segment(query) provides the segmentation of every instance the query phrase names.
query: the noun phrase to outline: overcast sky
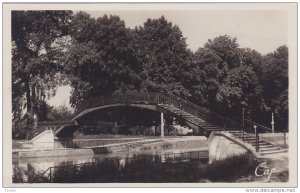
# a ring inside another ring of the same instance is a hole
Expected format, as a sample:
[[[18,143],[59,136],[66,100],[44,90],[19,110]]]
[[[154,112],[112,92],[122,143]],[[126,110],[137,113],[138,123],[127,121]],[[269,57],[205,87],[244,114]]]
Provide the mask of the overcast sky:
[[[271,10],[251,10],[247,11],[233,10],[208,10],[197,10],[199,11],[192,10],[186,11],[182,10],[178,11],[146,11],[87,11],[91,16],[96,18],[101,17],[105,14],[119,15],[121,19],[125,21],[126,26],[131,28],[142,25],[149,18],[158,18],[164,15],[166,19],[174,24],[179,26],[191,50],[194,51],[203,46],[208,39],[212,39],[218,36],[227,34],[232,37],[236,37],[241,47],[248,47],[254,49],[263,54],[273,52],[278,47],[285,44],[287,45],[288,23],[288,17],[287,12],[278,10],[279,11]]]
[[[105,14],[110,15],[118,15],[121,19],[125,21],[126,26],[131,28],[142,25],[149,18],[158,18],[164,15],[166,19],[174,25],[178,25],[186,39],[189,48],[193,51],[195,51],[206,43],[208,39],[212,39],[220,35],[224,35],[226,34],[232,37],[236,37],[240,47],[247,47],[256,50],[262,54],[266,54],[273,51],[280,46],[284,44],[288,46],[288,17],[287,12],[280,10],[196,10],[167,11],[165,10],[149,11],[142,10],[140,11],[133,10],[129,11],[94,11],[85,11],[92,15],[91,16],[96,18],[101,17]],[[48,101],[50,105],[57,106],[61,104],[65,104],[69,105],[69,99],[71,88],[67,86],[59,88],[55,97]]]

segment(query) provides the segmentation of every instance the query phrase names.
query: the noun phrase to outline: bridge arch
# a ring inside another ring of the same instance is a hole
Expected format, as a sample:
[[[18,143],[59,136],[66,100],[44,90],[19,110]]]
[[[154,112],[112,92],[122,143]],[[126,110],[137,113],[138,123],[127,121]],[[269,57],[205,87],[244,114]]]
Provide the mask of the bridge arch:
[[[167,112],[176,117],[180,117],[185,121],[187,125],[194,129],[194,133],[201,133],[205,135],[209,135],[211,131],[227,130],[229,129],[234,130],[239,129],[239,130],[243,127],[241,124],[234,121],[228,118],[223,117],[215,113],[210,112],[206,109],[190,102],[177,96],[167,93],[135,93],[127,94],[118,94],[94,97],[81,103],[78,107],[78,113],[71,119],[76,125],[76,120],[83,116],[101,109],[112,107],[118,107],[125,106],[142,108],[159,112],[165,113]],[[55,135],[62,130],[65,126],[62,126],[55,131]]]
[[[94,107],[87,109],[86,109],[82,111],[70,120],[73,121],[75,121],[80,118],[86,115],[102,109],[105,109],[115,107],[132,107],[145,109],[153,111],[162,112],[160,113],[164,113],[168,112],[166,110],[162,108],[157,105],[153,104],[127,104],[115,103],[117,104],[112,104],[100,106]]]

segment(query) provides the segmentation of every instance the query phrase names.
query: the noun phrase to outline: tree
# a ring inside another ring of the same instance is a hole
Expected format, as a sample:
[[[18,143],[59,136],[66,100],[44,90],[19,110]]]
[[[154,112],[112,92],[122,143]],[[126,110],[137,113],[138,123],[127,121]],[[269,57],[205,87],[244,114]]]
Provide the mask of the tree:
[[[74,19],[74,30],[72,34],[72,44],[66,55],[65,66],[66,73],[68,74],[73,90],[71,99],[71,103],[76,107],[79,102],[89,97],[118,92],[122,92],[126,90],[139,90],[140,88],[139,74],[141,70],[141,65],[135,56],[135,51],[133,50],[130,30],[125,27],[125,23],[117,16],[109,16],[105,15],[97,19],[91,18],[87,13],[79,12]]]
[[[204,46],[204,48],[199,48],[194,54],[193,60],[196,67],[195,71],[198,75],[196,78],[197,82],[197,86],[195,86],[194,95],[198,101],[203,101],[211,110],[232,118],[240,116],[242,107],[249,109],[248,113],[251,114],[261,105],[261,94],[262,90],[260,84],[259,78],[256,73],[260,71],[261,59],[261,55],[257,52],[248,48],[239,48],[236,38],[232,38],[226,35],[223,36],[220,36],[208,41]]]
[[[53,94],[52,90],[57,84],[58,79],[56,74],[62,69],[59,60],[61,56],[63,48],[59,42],[64,40],[60,39],[68,34],[71,21],[72,11],[12,11],[11,29],[12,45],[12,90],[13,112],[13,120],[20,120],[22,117],[22,112],[25,106],[27,114],[28,124],[30,124],[30,120],[37,111],[39,101],[43,101],[47,95]]]
[[[218,68],[220,62],[222,61],[220,57],[212,50],[207,48],[200,48],[194,53],[193,60],[194,66],[195,80],[197,83],[193,88],[193,97],[196,102],[196,103],[211,107],[215,104],[216,98],[219,88],[219,76],[220,72],[219,67]]]
[[[222,104],[222,111],[226,112],[226,114],[235,117],[239,118],[241,115],[241,109],[246,108],[251,115],[256,108],[261,104],[261,88],[259,84],[258,78],[254,72],[252,67],[245,64],[243,64],[238,67],[234,68],[228,72],[228,75],[220,86],[216,97],[218,102]]]
[[[275,112],[275,117],[277,121],[277,128],[280,130],[287,128],[288,122],[288,48],[284,45],[278,48],[272,53],[270,53],[263,57],[263,62],[261,74],[261,77],[263,89],[263,97],[265,105],[263,110],[269,114],[272,112]]]
[[[73,115],[73,112],[65,105],[61,105],[57,107],[49,106],[48,104],[48,113],[46,114],[47,116],[47,120],[52,121],[63,121],[71,119]]]
[[[198,86],[194,87],[196,88],[195,92],[198,93],[196,96],[202,93],[201,97],[205,98],[200,100],[208,102],[208,106],[214,111],[219,111],[221,108],[220,103],[220,94],[218,100],[216,97],[220,90],[220,86],[226,82],[227,77],[230,70],[240,65],[240,60],[237,40],[236,38],[232,38],[227,35],[215,37],[212,41],[210,38],[203,48],[199,48],[194,54],[194,61],[198,74]]]
[[[231,38],[231,37],[227,35],[222,35],[224,36],[219,36],[213,39],[213,40],[209,39],[207,43],[203,47],[206,48],[212,51],[220,58],[220,62],[218,64],[218,68],[220,71],[218,79],[219,79],[219,83],[223,81],[227,75],[227,71],[233,69],[231,68],[238,67],[240,64],[240,60],[241,60],[238,49],[239,46],[237,42],[237,38]]]
[[[143,66],[142,78],[143,82],[143,88],[149,91],[169,91],[182,96],[190,96],[190,93],[188,89],[192,80],[191,73],[191,52],[187,49],[187,45],[181,31],[178,26],[174,25],[166,20],[163,15],[160,19],[148,19],[143,26],[135,29],[137,43],[138,45],[138,56],[142,62]]]

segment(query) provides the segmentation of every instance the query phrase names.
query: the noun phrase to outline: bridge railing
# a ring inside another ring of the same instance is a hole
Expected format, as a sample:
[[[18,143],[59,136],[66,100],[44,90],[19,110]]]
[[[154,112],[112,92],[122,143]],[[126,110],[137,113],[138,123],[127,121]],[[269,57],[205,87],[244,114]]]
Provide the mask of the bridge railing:
[[[77,110],[75,114],[77,114],[83,110],[89,108],[105,105],[115,104],[119,103],[123,104],[138,103],[146,103],[157,104],[158,102],[158,94],[154,93],[131,93],[129,94],[117,94],[100,96],[96,97],[92,97],[87,100],[82,102],[78,105]]]
[[[199,106],[179,97],[171,94],[164,94],[159,96],[159,102],[173,106],[181,110],[201,119],[213,124],[213,125],[217,126],[222,130],[242,130],[244,126],[240,123],[229,118],[225,117]]]
[[[132,103],[151,104],[162,104],[169,105],[175,107],[183,112],[189,113],[190,114],[201,119],[211,123],[216,126],[217,126],[222,130],[243,130],[243,125],[229,118],[225,117],[192,103],[187,100],[183,99],[180,97],[173,95],[169,93],[128,93],[126,94],[120,94],[106,95],[97,97],[93,97],[83,102],[78,106],[76,115],[85,109],[100,106],[114,104],[128,104]]]

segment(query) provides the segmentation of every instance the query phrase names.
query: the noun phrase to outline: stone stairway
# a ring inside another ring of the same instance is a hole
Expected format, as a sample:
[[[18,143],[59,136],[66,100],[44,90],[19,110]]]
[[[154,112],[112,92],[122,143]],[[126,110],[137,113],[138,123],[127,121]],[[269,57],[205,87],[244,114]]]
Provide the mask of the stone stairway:
[[[276,145],[264,140],[260,139],[259,142],[259,153],[262,155],[279,153],[283,152],[287,152],[288,151],[287,149],[283,149],[277,146]],[[251,145],[255,148],[256,148],[256,138],[254,134],[250,134],[245,132],[244,135],[244,141],[243,138],[243,131],[230,131],[228,132],[234,135],[245,142]]]
[[[195,116],[177,108],[171,105],[163,104],[159,104],[159,106],[172,113],[176,115],[181,117],[187,121],[199,127],[200,128],[209,132],[216,131],[220,131],[220,128]]]

